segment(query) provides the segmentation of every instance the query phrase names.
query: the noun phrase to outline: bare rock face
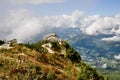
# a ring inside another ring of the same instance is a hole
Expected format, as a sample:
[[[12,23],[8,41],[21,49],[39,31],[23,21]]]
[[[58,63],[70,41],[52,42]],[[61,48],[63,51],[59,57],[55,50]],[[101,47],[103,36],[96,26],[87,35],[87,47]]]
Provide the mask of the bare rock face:
[[[60,37],[59,39],[55,33],[52,33],[48,35],[43,38],[43,40],[51,42],[57,42],[61,44],[62,39],[61,41]]]

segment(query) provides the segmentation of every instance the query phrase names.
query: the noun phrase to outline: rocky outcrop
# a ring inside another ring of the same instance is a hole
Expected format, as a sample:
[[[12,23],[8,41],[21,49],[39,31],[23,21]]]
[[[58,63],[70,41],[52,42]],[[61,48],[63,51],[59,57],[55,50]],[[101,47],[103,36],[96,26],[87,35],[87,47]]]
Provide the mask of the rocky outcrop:
[[[4,42],[5,43],[1,45],[0,48],[0,49],[4,48],[5,49],[9,49],[14,48],[10,46],[12,46],[16,44],[17,44],[17,39],[10,40],[6,40],[5,38]]]
[[[43,40],[51,42],[58,42],[60,45],[62,42],[63,41],[59,38],[57,36],[55,33],[52,33],[48,35],[43,38]]]

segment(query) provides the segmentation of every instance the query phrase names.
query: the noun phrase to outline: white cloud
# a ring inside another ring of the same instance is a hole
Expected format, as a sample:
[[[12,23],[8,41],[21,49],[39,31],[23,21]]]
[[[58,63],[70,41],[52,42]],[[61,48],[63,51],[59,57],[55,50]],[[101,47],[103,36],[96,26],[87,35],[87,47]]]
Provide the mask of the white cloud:
[[[73,27],[78,27],[79,23],[78,25],[79,20],[83,17],[83,12],[79,11],[75,11],[71,14],[73,15],[65,15],[51,16],[45,16],[44,19],[46,23],[46,25],[52,26],[55,27],[70,27],[75,28]]]
[[[91,35],[95,35],[103,33],[107,33],[108,29],[107,31],[108,28],[111,29],[114,27],[112,26],[116,24],[113,23],[113,18],[111,17],[102,17],[98,15],[94,15],[96,16],[90,16],[84,19],[86,20],[83,21],[85,25],[82,26],[85,27],[84,32],[87,34]]]
[[[118,36],[112,36],[114,37],[102,38],[103,41],[120,41],[120,37]]]
[[[102,65],[103,70],[104,69],[107,68],[107,63],[106,63]]]
[[[40,4],[53,3],[58,3],[66,1],[67,0],[10,0],[14,3],[17,3],[22,4],[26,3],[29,4]]]
[[[107,16],[103,17],[99,15],[95,15],[93,16],[89,16],[84,19],[81,26],[82,26],[81,29],[83,32],[89,35],[93,35],[104,34],[114,34],[115,36],[108,38],[104,38],[101,40],[112,41],[120,41],[120,35],[119,37],[120,33],[120,19],[119,15],[114,16],[116,17],[112,16],[114,17],[109,17]]]
[[[86,17],[83,17],[83,12],[79,11],[75,11],[70,15],[65,15],[50,16],[46,16],[40,17],[36,16],[30,11],[23,9],[19,9],[21,10],[11,10],[8,14],[4,19],[0,19],[0,38],[4,39],[5,38],[16,38],[20,41],[24,41],[29,40],[35,36],[43,32],[53,28],[56,27],[69,27],[73,28],[78,27],[84,33],[90,35],[107,34],[114,34],[114,36],[110,37],[106,37],[102,38],[102,40],[109,41],[120,41],[120,19],[119,15],[116,15],[112,17],[103,17],[99,15],[95,15]]]
[[[35,17],[32,16],[29,11],[22,9],[21,10],[15,11],[10,11],[10,13],[2,23],[1,21],[2,26],[0,26],[0,32],[5,35],[4,38],[16,38],[21,41],[23,41],[30,38],[31,37],[42,31],[43,30],[40,30],[42,26],[43,25],[39,25],[40,23],[39,24],[39,19]]]
[[[116,14],[118,15],[115,15],[115,17],[120,19],[120,14]]]
[[[9,15],[3,20],[1,20],[0,25],[0,30],[1,34],[2,34],[4,35],[0,35],[0,38],[16,38],[20,41],[22,42],[28,40],[29,40],[34,37],[34,36],[50,29],[54,27],[77,27],[76,22],[79,21],[83,14],[82,12],[78,11],[73,12],[71,16],[70,15],[66,15],[50,16],[38,17],[33,14],[30,11],[23,9],[19,10],[14,10],[10,11]]]
[[[118,55],[114,55],[114,58],[120,60],[120,54]]]

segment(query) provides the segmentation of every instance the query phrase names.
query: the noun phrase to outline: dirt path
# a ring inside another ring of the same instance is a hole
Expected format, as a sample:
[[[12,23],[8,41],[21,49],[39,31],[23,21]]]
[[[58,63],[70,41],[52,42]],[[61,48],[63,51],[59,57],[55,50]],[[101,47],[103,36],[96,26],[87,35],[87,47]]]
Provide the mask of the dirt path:
[[[43,48],[47,49],[49,53],[56,53],[54,51],[49,48],[49,47],[53,46],[49,43],[47,44],[42,45]]]

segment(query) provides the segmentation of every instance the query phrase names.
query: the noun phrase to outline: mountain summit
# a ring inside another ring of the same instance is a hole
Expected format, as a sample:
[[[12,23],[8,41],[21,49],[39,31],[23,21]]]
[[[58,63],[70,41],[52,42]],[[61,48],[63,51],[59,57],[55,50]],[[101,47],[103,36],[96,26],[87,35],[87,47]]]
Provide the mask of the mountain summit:
[[[59,38],[53,33],[51,34],[46,36],[40,41],[39,42],[30,44],[31,43],[23,44],[17,44],[12,47],[14,48],[8,49],[0,49],[0,80],[105,80],[105,78],[99,75],[96,70],[95,68],[92,68],[88,65],[83,62],[82,61],[80,56],[78,52],[71,47],[67,42]]]
[[[52,33],[50,34],[45,36],[43,39],[44,40],[51,42],[57,42],[61,43],[61,39],[57,37],[58,36],[54,33]]]
[[[52,33],[48,35],[43,38],[44,45],[43,43],[42,47],[46,49],[47,49],[48,53],[56,53],[62,56],[64,56],[64,58],[68,58],[72,61],[78,62],[82,59],[81,58],[78,52],[73,49],[67,42],[57,37],[58,36],[54,33]]]

